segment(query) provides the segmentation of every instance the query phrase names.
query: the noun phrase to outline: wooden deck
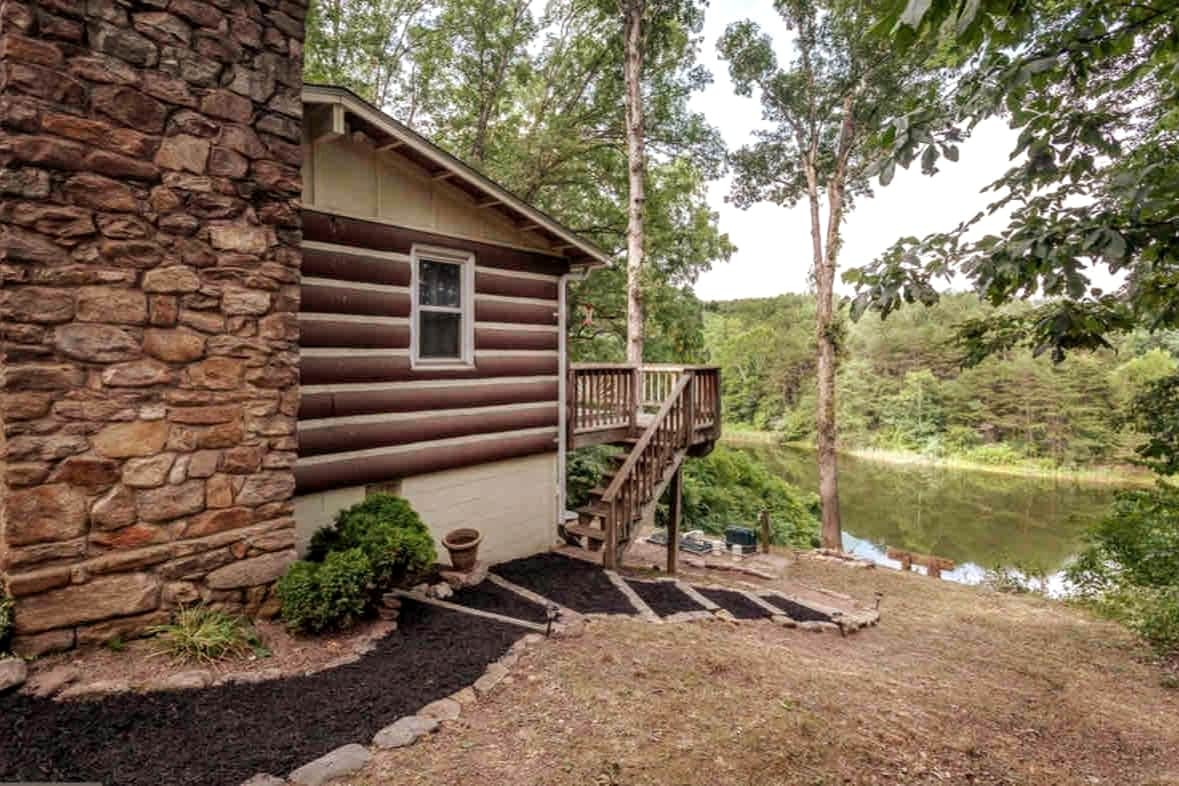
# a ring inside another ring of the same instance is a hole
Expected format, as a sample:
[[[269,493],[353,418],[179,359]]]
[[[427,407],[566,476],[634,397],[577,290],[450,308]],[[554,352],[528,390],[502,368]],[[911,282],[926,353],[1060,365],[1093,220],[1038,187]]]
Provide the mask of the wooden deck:
[[[620,563],[637,525],[652,517],[663,492],[671,486],[671,520],[669,531],[668,570],[674,573],[682,490],[681,464],[690,456],[706,454],[721,434],[720,373],[716,367],[653,365],[642,366],[582,364],[571,367],[569,381],[568,442],[573,448],[611,443],[627,451],[615,459],[618,465],[601,479],[604,486],[590,490],[590,503],[579,509],[578,523],[563,525],[564,535],[590,551],[602,551],[602,564],[609,569]]]
[[[647,364],[640,367],[622,364],[573,364],[569,369],[568,386],[569,415],[567,419],[568,443],[573,448],[621,442],[648,428],[682,375],[690,375],[691,398],[692,446],[715,442],[721,434],[720,373],[719,367]]]

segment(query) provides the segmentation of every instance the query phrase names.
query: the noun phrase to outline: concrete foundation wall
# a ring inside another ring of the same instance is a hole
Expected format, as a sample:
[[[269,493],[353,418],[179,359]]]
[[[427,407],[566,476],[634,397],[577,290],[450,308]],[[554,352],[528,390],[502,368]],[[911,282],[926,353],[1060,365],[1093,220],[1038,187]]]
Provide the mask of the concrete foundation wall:
[[[547,550],[556,542],[556,501],[557,465],[555,452],[411,477],[374,489],[392,491],[406,498],[423,519],[435,537],[439,561],[445,563],[448,557],[440,541],[447,531],[460,527],[474,527],[484,534],[479,554],[482,561],[497,563]],[[364,499],[368,488],[357,486],[301,496],[295,499],[298,548],[303,551],[315,530],[331,524],[338,511]]]

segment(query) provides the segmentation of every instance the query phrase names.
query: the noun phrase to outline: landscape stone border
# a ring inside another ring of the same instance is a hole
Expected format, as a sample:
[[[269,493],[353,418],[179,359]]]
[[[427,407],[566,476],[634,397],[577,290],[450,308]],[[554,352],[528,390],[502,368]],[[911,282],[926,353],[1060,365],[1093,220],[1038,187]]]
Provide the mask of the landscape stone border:
[[[471,686],[425,705],[414,714],[402,717],[378,731],[368,746],[357,743],[342,746],[292,771],[286,781],[273,775],[261,773],[244,782],[241,786],[281,786],[288,782],[304,786],[318,786],[362,769],[371,759],[374,752],[410,746],[420,739],[437,731],[444,724],[458,720],[463,710],[489,695],[508,675],[524,652],[542,643],[545,637],[539,633],[527,633],[515,642],[503,656],[487,666],[483,675]],[[568,626],[564,626],[559,633],[566,637],[570,635]]]
[[[758,622],[754,620],[737,620],[729,612],[700,594],[698,588],[737,591],[768,611],[773,624],[815,632],[839,632],[843,635],[878,623],[879,613],[873,610],[849,612],[794,597],[776,590],[743,590],[720,584],[690,584],[671,577],[661,577],[653,580],[675,583],[678,588],[704,608],[698,611],[680,612],[661,619],[643,602],[620,574],[606,569],[606,574],[636,609],[636,615],[608,614],[581,614],[554,603],[546,597],[490,573],[486,577],[496,584],[542,606],[556,606],[561,612],[552,629],[553,638],[577,637],[584,633],[587,618],[639,618],[650,624],[669,624],[714,619],[737,622]],[[403,717],[375,733],[370,748],[355,743],[341,747],[293,771],[287,779],[300,786],[317,786],[361,769],[369,763],[373,751],[407,747],[460,718],[464,709],[487,697],[507,678],[523,652],[542,643],[546,637],[534,631],[516,641],[505,655],[487,666],[483,675],[470,686],[423,706],[416,714]],[[432,586],[425,591],[399,591],[385,595],[384,604],[395,615],[404,597],[483,617],[499,618],[503,616],[453,604],[428,596],[436,590]],[[768,595],[783,597],[831,616],[832,622],[796,621],[764,599]],[[284,781],[260,773],[242,786],[280,786]]]

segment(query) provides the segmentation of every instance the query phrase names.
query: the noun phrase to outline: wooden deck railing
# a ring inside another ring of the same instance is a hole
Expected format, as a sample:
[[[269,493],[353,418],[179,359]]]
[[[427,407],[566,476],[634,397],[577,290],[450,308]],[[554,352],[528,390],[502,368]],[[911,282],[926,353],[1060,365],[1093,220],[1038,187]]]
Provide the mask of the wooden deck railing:
[[[627,539],[629,532],[622,532],[619,528],[628,528],[640,515],[640,511],[655,495],[655,489],[661,483],[677,452],[685,451],[694,443],[695,427],[693,418],[694,372],[686,371],[680,375],[676,383],[601,497],[601,502],[609,508],[606,533],[606,553],[613,558],[617,554],[620,541]]]
[[[570,444],[576,447],[615,441],[630,435],[632,431],[647,426],[650,418],[669,399],[678,383],[686,377],[691,379],[692,399],[693,443],[715,440],[720,434],[720,372],[716,367],[651,364],[640,366],[621,364],[572,364],[569,370],[568,391],[569,408],[568,429]]]

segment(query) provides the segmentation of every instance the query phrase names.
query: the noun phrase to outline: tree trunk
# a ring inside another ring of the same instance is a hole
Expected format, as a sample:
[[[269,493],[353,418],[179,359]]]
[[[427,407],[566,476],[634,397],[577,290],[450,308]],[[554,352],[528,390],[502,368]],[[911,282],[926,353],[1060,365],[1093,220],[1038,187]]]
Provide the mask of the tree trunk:
[[[838,491],[836,440],[837,436],[835,406],[836,346],[834,336],[833,284],[835,268],[830,245],[816,269],[817,395],[817,413],[816,420],[819,487],[822,510],[821,540],[824,548],[841,550],[842,544]]]
[[[821,536],[823,548],[842,550],[842,532],[838,493],[836,399],[836,342],[834,318],[833,288],[840,242],[839,232],[842,220],[847,159],[851,148],[854,130],[853,95],[849,93],[842,101],[843,119],[841,125],[836,165],[827,186],[828,218],[825,247],[820,255],[818,235],[817,187],[812,186],[812,230],[818,263],[816,267],[817,331],[817,452],[822,513]]]
[[[624,43],[625,47],[624,72],[626,87],[626,126],[629,184],[627,247],[627,363],[641,364],[643,360],[644,325],[642,282],[641,278],[644,252],[645,157],[642,94],[643,39],[642,24],[646,0],[622,0]]]

